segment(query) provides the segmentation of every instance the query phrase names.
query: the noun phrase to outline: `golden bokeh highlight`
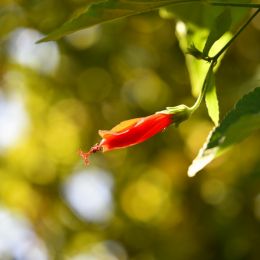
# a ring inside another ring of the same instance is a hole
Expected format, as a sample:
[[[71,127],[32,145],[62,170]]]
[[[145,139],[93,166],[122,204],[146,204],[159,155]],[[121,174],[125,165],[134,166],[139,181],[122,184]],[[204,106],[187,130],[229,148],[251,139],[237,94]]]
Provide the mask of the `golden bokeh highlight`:
[[[204,200],[208,203],[214,205],[220,204],[225,198],[227,192],[227,188],[225,184],[221,181],[216,179],[207,179],[209,180],[205,180],[201,185],[201,195]]]
[[[126,214],[131,218],[140,221],[149,221],[154,218],[158,217],[159,213],[166,204],[167,202],[167,191],[162,188],[164,187],[155,183],[157,182],[150,181],[144,178],[143,180],[142,178],[137,181],[129,184],[124,190],[121,196],[121,205]]]

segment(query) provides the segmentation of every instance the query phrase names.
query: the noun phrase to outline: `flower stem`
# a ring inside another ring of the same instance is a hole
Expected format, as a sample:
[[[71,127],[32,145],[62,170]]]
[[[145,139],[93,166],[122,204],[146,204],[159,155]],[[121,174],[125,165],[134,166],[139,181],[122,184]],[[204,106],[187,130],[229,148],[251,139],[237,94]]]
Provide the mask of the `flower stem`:
[[[192,113],[196,111],[199,107],[202,101],[203,100],[207,90],[209,77],[210,77],[210,73],[212,73],[213,67],[214,67],[216,63],[213,61],[211,61],[210,66],[207,73],[205,78],[203,84],[201,91],[196,101],[195,102],[192,107],[189,107],[190,114],[191,113]]]

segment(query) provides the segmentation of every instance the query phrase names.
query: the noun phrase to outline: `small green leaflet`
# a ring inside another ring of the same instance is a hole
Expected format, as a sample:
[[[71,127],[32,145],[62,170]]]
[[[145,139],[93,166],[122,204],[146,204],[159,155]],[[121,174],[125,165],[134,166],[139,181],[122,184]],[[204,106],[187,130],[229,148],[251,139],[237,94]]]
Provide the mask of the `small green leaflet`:
[[[213,70],[213,68],[211,67],[208,73],[210,74],[208,74],[207,83],[206,81],[207,86],[206,89],[207,89],[205,98],[206,104],[208,111],[208,113],[215,125],[218,125],[219,119],[219,108],[217,95],[216,91],[215,78]]]
[[[260,128],[260,87],[257,87],[256,89],[243,97],[236,105],[227,115],[224,119],[210,134],[206,142],[200,150],[198,156],[194,160],[188,170],[188,174],[191,178],[193,176],[202,169],[214,159],[219,156],[229,148],[233,145],[241,141],[249,135],[254,131]]]

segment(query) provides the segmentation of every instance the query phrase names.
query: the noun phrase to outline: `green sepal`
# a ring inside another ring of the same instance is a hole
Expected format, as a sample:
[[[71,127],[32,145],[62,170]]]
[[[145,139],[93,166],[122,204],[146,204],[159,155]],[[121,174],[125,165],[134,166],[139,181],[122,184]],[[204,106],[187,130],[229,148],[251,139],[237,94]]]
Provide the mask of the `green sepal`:
[[[189,107],[183,104],[173,107],[167,107],[166,110],[164,110],[157,113],[163,113],[175,115],[173,117],[173,124],[177,126],[182,122],[186,120],[190,117],[192,111],[191,110]]]

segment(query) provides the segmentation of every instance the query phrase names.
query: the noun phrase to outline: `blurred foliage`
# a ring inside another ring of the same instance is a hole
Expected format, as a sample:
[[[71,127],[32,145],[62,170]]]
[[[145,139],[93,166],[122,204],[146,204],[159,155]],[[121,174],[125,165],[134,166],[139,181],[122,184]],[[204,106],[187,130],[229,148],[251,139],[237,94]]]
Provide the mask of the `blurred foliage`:
[[[99,140],[97,129],[109,129],[121,121],[130,118],[145,116],[169,106],[185,103],[191,105],[193,100],[185,58],[175,34],[177,19],[163,20],[156,11],[100,25],[74,33],[56,42],[33,44],[38,40],[65,21],[73,13],[81,12],[86,3],[94,1],[74,0],[5,0],[0,2],[0,201],[0,259],[123,259],[143,260],[198,259],[258,259],[260,254],[259,244],[260,238],[260,142],[259,133],[256,133],[236,147],[224,157],[219,158],[193,179],[187,178],[187,168],[203,143],[212,125],[203,106],[193,117],[178,128],[172,128],[140,145],[91,157],[91,166],[86,169],[78,154],[79,149],[87,149]],[[216,82],[220,105],[221,118],[242,95],[259,85],[260,57],[260,19],[259,15],[230,48],[217,72]]]

